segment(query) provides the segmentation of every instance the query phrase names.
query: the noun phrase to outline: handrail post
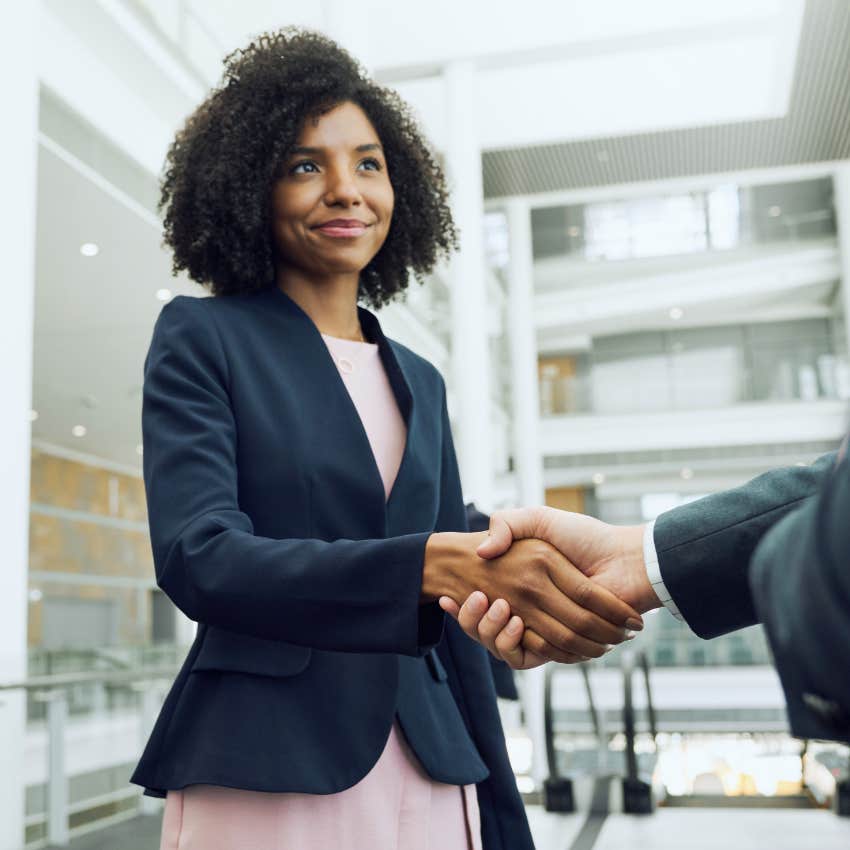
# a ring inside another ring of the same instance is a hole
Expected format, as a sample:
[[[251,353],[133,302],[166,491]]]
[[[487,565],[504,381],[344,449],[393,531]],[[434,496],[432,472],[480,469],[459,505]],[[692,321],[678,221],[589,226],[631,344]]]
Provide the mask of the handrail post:
[[[544,670],[544,725],[546,752],[548,767],[548,775],[543,783],[543,803],[546,811],[566,813],[575,811],[575,803],[572,780],[568,777],[562,777],[558,768],[555,741],[553,698],[553,687],[552,682],[556,668],[554,664],[547,664]]]
[[[68,783],[66,774],[65,739],[68,711],[68,699],[66,691],[60,688],[38,694],[37,698],[47,703],[48,761],[47,792],[47,841],[53,846],[67,846],[70,842],[68,816]]]
[[[543,784],[543,801],[546,811],[567,813],[576,811],[573,779],[561,775],[557,763],[557,751],[555,745],[554,712],[553,703],[553,678],[558,669],[556,665],[550,664],[545,667],[544,688],[544,726],[549,774]],[[593,726],[600,749],[603,745],[603,738],[600,720],[595,704],[586,663],[580,663],[579,667],[583,679]]]
[[[628,650],[623,653],[622,660],[624,701],[623,706],[623,724],[626,743],[626,774],[622,781],[623,795],[623,809],[625,813],[636,814],[650,814],[653,810],[652,788],[650,784],[639,779],[636,749],[635,714],[632,681],[635,668],[635,655]],[[655,732],[655,719],[652,707],[647,660],[643,654],[639,662],[645,673],[648,705],[649,720],[654,736]]]

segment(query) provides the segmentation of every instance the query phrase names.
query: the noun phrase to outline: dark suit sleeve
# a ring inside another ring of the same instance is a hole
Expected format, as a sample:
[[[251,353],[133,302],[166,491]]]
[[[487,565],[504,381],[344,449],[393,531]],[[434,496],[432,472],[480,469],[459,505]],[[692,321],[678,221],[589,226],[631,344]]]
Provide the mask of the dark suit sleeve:
[[[237,493],[237,426],[230,401],[228,364],[204,299],[177,298],[162,309],[145,362],[142,415],[144,472],[151,539],[158,584],[190,619],[228,630],[327,650],[422,655],[441,638],[442,619],[429,610],[420,619],[420,595],[426,533],[376,540],[326,542],[312,539],[274,539],[256,535],[250,517],[239,508]]]
[[[787,699],[792,732],[799,737],[850,740],[850,662],[847,657],[850,646],[850,463],[845,459],[829,476],[820,492],[786,517],[766,534],[756,550],[750,569],[750,579],[756,611],[765,627]]]
[[[758,622],[748,581],[748,571],[751,557],[765,533],[817,492],[835,461],[835,453],[821,457],[811,466],[785,468],[771,471],[738,488],[709,496],[660,515],[655,524],[654,539],[663,581],[677,607],[692,630],[701,637],[711,638]]]

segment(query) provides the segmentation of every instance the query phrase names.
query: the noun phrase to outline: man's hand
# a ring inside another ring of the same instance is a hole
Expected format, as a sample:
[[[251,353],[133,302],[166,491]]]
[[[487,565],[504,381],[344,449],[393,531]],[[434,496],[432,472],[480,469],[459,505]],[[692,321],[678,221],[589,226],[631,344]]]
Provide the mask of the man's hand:
[[[523,636],[523,648],[536,656],[571,663],[582,657],[601,657],[610,645],[620,643],[628,638],[628,628],[642,628],[639,613],[607,589],[590,581],[551,545],[540,540],[520,540],[513,545],[508,544],[500,555],[491,552],[489,560],[481,559],[475,549],[486,540],[486,534],[434,533],[426,544],[422,591],[423,600],[445,597],[455,601],[464,600],[476,590],[481,590],[488,599],[505,600],[510,609],[528,627]]]
[[[508,550],[515,540],[533,538],[545,540],[560,550],[586,575],[634,607],[640,613],[659,607],[661,603],[648,580],[643,557],[643,527],[616,527],[583,515],[542,507],[498,512],[491,517],[489,537],[476,550],[483,558],[495,558]],[[466,633],[480,642],[496,657],[507,662],[513,669],[527,669],[545,662],[549,658],[532,650],[540,645],[540,637],[506,606],[501,608],[502,600],[497,600],[488,612],[485,594],[474,593],[460,607],[450,599],[440,599],[441,607],[457,619]],[[640,619],[627,621],[628,628],[641,629]],[[585,660],[575,655],[574,661]]]
[[[643,540],[644,526],[621,527],[608,524],[587,516],[546,507],[498,511],[491,516],[489,535],[476,550],[482,558],[495,558],[507,551],[515,540],[534,538],[546,541],[557,549],[586,576],[627,603],[640,613],[660,607],[661,603],[647,577],[643,554]],[[637,624],[627,623],[630,628],[637,628]]]
[[[488,608],[488,599],[481,591],[474,591],[461,607],[449,597],[441,597],[439,601],[440,607],[456,619],[466,634],[484,645],[494,657],[507,663],[511,668],[518,670],[534,668],[545,663],[550,659],[526,649],[522,644],[525,629],[521,617],[511,614],[510,606],[504,599],[498,599]],[[574,655],[574,662],[586,660],[584,656]]]

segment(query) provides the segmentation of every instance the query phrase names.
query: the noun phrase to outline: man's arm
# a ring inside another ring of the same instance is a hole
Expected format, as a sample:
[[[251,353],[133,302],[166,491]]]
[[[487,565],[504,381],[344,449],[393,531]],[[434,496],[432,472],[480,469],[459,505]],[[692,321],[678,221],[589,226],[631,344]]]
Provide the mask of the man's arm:
[[[820,458],[810,466],[777,469],[760,476],[740,487],[703,498],[660,515],[654,525],[654,543],[664,587],[690,628],[701,637],[711,638],[758,622],[748,579],[748,569],[752,556],[765,534],[786,516],[800,507],[818,492],[835,463],[836,455],[832,453]]]
[[[829,472],[818,494],[778,523],[765,534],[755,551],[749,571],[751,594],[758,619],[764,623],[788,704],[789,718],[793,733],[799,737],[850,740],[850,574],[850,460],[845,459]]]

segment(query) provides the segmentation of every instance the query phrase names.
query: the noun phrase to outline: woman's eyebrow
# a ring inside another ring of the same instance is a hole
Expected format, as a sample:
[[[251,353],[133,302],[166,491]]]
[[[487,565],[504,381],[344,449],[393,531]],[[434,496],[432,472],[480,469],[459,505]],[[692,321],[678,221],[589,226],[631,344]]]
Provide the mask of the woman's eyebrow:
[[[315,156],[323,154],[326,150],[325,148],[304,146],[297,146],[292,148],[291,155],[311,155]],[[377,143],[369,143],[357,146],[354,150],[359,153],[377,150],[383,152],[381,145]]]

